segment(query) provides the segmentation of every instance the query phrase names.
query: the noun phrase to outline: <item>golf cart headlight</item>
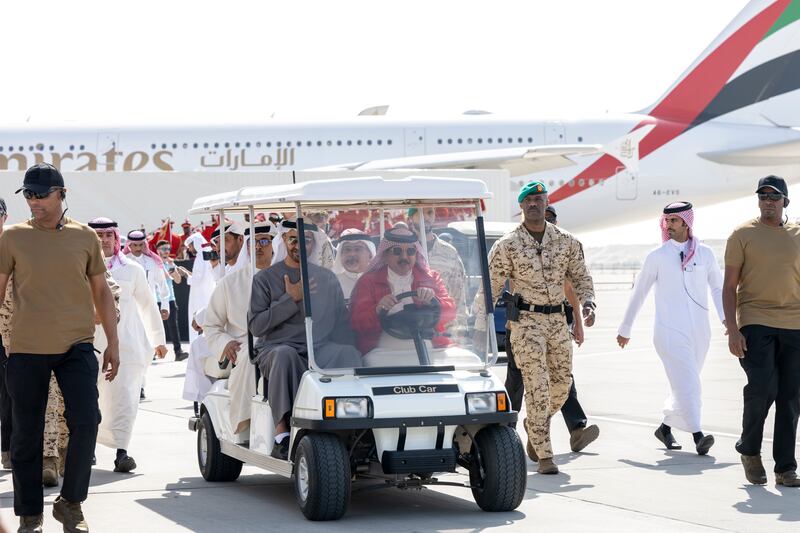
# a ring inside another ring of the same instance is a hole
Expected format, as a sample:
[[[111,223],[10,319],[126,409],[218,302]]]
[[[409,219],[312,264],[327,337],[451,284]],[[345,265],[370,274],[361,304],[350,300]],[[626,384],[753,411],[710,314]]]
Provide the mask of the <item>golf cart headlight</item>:
[[[369,399],[366,397],[341,397],[339,398],[325,398],[323,402],[323,414],[325,419],[335,418],[339,419],[346,418],[368,418],[370,413],[369,404]]]
[[[477,414],[492,413],[497,412],[497,392],[481,392],[479,393],[468,393],[466,396],[467,411],[469,415]]]

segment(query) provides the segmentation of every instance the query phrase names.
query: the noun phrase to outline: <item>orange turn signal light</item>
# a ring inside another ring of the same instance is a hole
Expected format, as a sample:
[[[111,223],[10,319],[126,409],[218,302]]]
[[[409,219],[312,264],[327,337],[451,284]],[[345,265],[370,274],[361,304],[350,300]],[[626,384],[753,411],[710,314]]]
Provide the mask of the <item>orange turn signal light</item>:
[[[335,399],[331,398],[325,398],[323,401],[323,418],[328,419],[335,418],[336,412]]]
[[[507,397],[505,392],[497,392],[497,412],[508,412],[509,408]]]

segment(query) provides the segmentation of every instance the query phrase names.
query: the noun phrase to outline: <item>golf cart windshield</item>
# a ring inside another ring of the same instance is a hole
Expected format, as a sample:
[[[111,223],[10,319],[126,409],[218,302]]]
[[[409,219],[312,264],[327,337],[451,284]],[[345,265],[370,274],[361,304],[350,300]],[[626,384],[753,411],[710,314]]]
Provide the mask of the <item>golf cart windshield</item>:
[[[446,204],[433,203],[389,206],[377,209],[332,208],[325,212],[303,212],[305,230],[302,236],[306,254],[315,366],[322,369],[359,369],[359,373],[379,373],[401,369],[412,372],[427,367],[484,368],[489,351],[486,335],[475,335],[474,318],[470,312],[472,302],[485,274],[479,270],[468,276],[463,263],[481,264],[479,247],[470,251],[475,257],[462,258],[445,236],[437,236],[436,230],[457,219],[476,225],[476,204],[463,202]]]

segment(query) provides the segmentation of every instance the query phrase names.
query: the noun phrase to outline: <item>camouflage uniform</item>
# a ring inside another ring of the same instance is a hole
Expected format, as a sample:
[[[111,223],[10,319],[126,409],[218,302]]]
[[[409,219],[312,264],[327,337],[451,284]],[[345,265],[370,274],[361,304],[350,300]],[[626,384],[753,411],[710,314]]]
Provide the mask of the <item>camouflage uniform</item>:
[[[64,416],[64,404],[63,397],[54,374],[51,374],[48,396],[48,401],[45,416],[43,457],[59,457],[59,450],[65,451],[68,444],[69,431]],[[121,289],[111,276],[110,272],[106,271],[105,276],[114,298],[117,323],[119,320],[119,302]]]
[[[582,245],[571,234],[552,224],[547,225],[540,245],[522,224],[514,230],[503,236],[490,251],[489,260],[492,294],[500,295],[506,280],[510,280],[515,293],[521,294],[524,302],[532,305],[560,305],[564,299],[564,281],[569,277],[580,301],[594,300],[593,283],[585,265]],[[553,454],[550,439],[550,418],[564,405],[571,385],[572,345],[564,314],[546,314],[521,310],[519,321],[510,323],[510,339],[517,365],[522,373],[526,392],[525,397],[527,413],[525,424],[530,442],[539,458],[551,458]],[[482,308],[482,294],[479,290],[477,305]]]
[[[461,332],[465,331],[466,325],[466,296],[465,292],[466,274],[463,263],[455,247],[435,236],[428,250],[428,262],[431,269],[439,273],[449,295],[456,304],[456,322]],[[452,328],[452,324],[448,328]]]
[[[11,336],[11,317],[13,313],[13,282],[10,276],[6,286],[5,298],[0,306],[0,335],[2,338],[2,342],[7,354],[9,353]]]

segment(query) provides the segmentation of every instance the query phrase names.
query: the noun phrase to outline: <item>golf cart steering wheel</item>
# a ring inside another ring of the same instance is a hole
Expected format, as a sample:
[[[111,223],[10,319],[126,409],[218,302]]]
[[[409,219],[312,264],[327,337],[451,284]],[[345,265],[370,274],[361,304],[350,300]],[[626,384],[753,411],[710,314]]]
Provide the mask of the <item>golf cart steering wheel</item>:
[[[432,339],[435,332],[435,326],[440,321],[441,309],[439,301],[434,297],[428,304],[418,305],[414,303],[404,305],[402,310],[390,315],[387,310],[379,311],[378,316],[382,329],[391,336],[400,339],[414,339],[418,334],[424,339]],[[397,301],[410,297],[416,297],[416,291],[407,291],[394,296]]]

